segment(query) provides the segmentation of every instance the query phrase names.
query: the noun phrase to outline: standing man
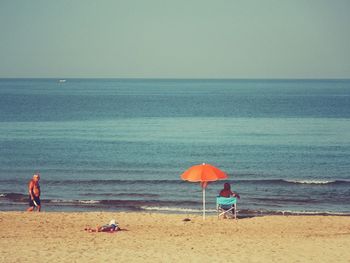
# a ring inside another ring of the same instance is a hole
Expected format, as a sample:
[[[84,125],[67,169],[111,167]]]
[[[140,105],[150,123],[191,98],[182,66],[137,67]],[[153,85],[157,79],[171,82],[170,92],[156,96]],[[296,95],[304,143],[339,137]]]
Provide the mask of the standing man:
[[[35,173],[37,174],[34,174],[28,185],[29,197],[29,205],[30,207],[26,210],[29,211],[33,211],[36,206],[38,212],[40,212],[41,208],[40,194],[41,194],[40,190],[40,186],[39,183],[40,177],[39,173]]]

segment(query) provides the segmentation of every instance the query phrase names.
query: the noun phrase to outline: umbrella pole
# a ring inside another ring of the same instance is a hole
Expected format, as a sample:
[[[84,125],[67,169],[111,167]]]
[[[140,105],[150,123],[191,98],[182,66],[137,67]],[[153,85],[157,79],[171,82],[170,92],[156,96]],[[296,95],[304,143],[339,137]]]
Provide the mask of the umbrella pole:
[[[205,220],[205,208],[206,210],[205,203],[205,187],[203,187],[203,220]]]

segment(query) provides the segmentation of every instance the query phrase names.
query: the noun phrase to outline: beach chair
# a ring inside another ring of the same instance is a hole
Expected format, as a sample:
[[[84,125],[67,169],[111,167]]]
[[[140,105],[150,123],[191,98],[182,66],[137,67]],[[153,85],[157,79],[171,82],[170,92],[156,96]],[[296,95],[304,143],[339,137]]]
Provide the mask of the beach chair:
[[[219,219],[221,215],[222,216],[225,216],[230,214],[230,213],[235,217],[233,218],[237,219],[237,198],[235,197],[225,198],[227,197],[222,197],[218,196],[216,199],[217,213]]]

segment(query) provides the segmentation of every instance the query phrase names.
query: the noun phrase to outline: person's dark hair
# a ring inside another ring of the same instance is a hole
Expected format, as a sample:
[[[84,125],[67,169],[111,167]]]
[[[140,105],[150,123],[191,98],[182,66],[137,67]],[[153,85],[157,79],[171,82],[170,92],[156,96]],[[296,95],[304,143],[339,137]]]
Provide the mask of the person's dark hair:
[[[224,189],[227,190],[231,190],[231,187],[229,183],[224,183]]]

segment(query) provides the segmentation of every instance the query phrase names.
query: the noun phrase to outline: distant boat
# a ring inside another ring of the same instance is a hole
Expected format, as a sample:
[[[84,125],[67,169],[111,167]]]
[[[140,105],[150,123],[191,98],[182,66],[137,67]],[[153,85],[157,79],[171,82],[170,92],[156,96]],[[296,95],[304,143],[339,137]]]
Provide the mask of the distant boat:
[[[60,78],[59,83],[65,83],[67,81],[65,79],[61,79]]]

